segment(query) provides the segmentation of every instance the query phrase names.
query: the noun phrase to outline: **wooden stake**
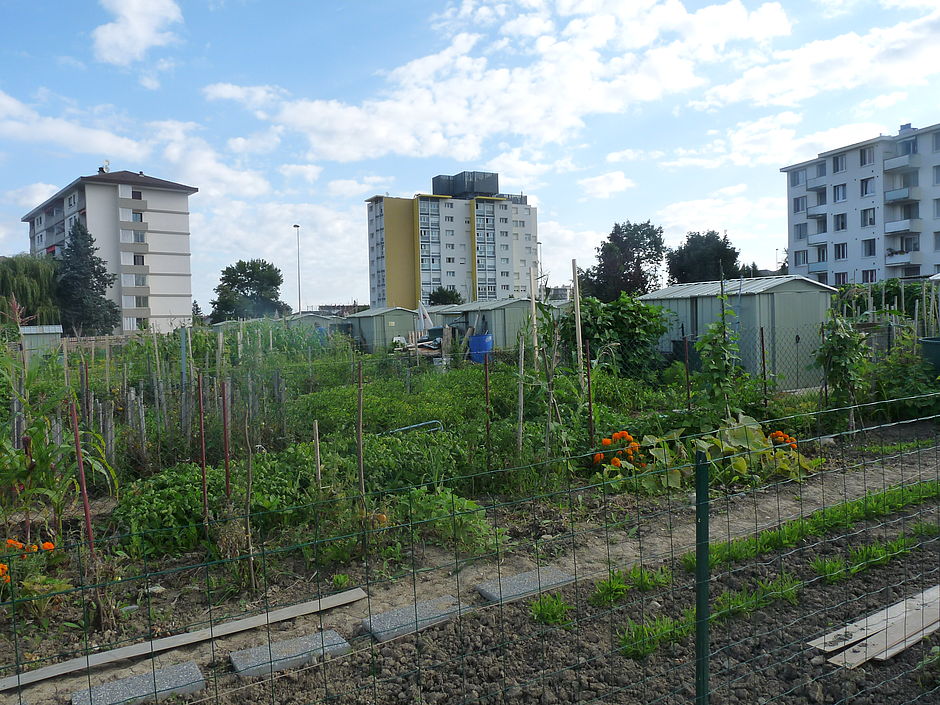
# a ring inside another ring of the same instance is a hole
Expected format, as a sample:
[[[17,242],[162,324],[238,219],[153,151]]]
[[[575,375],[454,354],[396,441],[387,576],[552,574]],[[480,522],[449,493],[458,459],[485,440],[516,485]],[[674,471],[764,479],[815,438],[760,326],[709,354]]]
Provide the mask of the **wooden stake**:
[[[530,311],[532,331],[533,353],[533,365],[537,366],[537,362],[539,353],[538,344],[537,316],[536,297],[535,284],[536,286],[535,272],[534,268],[530,268]]]
[[[366,513],[366,503],[364,469],[363,424],[363,384],[362,361],[358,360],[357,411],[357,462],[359,485],[360,512],[362,523],[362,540],[363,552],[367,550],[366,533],[368,523]]]
[[[315,462],[316,466],[315,470],[316,480],[318,491],[322,491],[322,470],[320,448],[320,442],[318,425],[318,421],[316,418],[313,423],[315,454]]]
[[[79,485],[82,502],[86,534],[88,542],[90,555],[93,561],[96,559],[95,545],[90,513],[90,507],[88,497],[86,480],[81,442],[76,409],[74,402],[70,400],[69,405],[74,444],[76,455],[79,478]]]
[[[577,352],[577,362],[579,379],[583,390],[585,383],[582,332],[578,269],[576,259],[572,259],[573,283],[574,308],[575,318],[575,332]]]

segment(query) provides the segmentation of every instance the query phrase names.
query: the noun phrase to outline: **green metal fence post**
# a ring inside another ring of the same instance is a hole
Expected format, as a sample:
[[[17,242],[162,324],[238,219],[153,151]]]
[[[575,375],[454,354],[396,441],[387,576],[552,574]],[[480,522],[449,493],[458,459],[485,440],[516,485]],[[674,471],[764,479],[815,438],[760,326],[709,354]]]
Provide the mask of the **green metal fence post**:
[[[696,455],[695,470],[696,532],[696,636],[695,640],[696,662],[696,705],[709,705],[709,579],[710,575],[709,552],[709,466],[706,455],[703,451],[698,451]]]

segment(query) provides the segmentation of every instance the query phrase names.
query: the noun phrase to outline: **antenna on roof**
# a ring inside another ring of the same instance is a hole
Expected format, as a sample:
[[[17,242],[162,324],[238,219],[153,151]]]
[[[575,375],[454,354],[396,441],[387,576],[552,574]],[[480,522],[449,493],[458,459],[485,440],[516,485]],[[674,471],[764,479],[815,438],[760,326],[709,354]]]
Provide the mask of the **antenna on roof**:
[[[102,167],[105,173],[109,173],[110,171],[110,161],[106,159],[103,163],[103,167]]]

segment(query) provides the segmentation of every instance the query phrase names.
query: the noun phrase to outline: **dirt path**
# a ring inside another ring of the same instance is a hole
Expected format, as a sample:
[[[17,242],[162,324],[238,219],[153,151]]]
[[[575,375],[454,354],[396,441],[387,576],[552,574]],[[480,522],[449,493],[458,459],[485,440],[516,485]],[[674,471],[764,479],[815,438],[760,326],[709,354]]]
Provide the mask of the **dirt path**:
[[[484,604],[474,590],[478,583],[535,569],[540,562],[553,564],[582,580],[606,575],[610,567],[625,568],[636,562],[654,564],[675,559],[695,547],[694,497],[686,494],[641,503],[630,515],[612,503],[607,509],[608,523],[628,526],[614,530],[572,518],[567,532],[537,540],[530,550],[512,550],[496,559],[474,559],[458,563],[453,553],[427,547],[414,562],[415,571],[399,579],[382,578],[365,585],[369,597],[351,605],[270,627],[271,640],[288,639],[322,629],[335,629],[350,641],[358,635],[360,620],[370,615],[448,594],[459,597],[462,607],[471,609]],[[898,484],[940,479],[936,448],[931,448],[900,456],[850,464],[823,470],[802,483],[788,481],[712,501],[710,537],[716,542],[747,535],[823,508]],[[151,661],[98,668],[90,677],[85,673],[44,682],[24,689],[23,695],[33,705],[61,702],[73,691],[116,678],[150,671]],[[158,655],[154,659],[157,668],[194,658],[203,669],[226,669],[228,652],[262,644],[268,636],[260,629]],[[354,649],[370,649],[372,642],[364,638],[353,642]],[[9,703],[19,703],[16,695],[5,693]]]

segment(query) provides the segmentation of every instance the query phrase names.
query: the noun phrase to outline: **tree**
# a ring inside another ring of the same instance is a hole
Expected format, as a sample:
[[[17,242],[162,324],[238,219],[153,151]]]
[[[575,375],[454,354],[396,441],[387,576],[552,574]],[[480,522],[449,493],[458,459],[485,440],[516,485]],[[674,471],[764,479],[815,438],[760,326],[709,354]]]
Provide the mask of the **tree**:
[[[56,278],[56,297],[60,311],[60,318],[64,332],[69,335],[109,335],[120,325],[120,310],[116,303],[106,296],[108,289],[114,282],[116,275],[108,272],[105,261],[95,254],[99,249],[94,246],[95,240],[80,221],[74,224],[70,230]]]
[[[0,318],[9,323],[17,317],[28,319],[34,325],[57,324],[60,320],[56,297],[56,278],[58,261],[50,257],[20,254],[10,257],[0,257]],[[14,316],[13,304],[14,300],[18,304],[19,310]]]
[[[760,276],[760,270],[756,262],[753,262],[749,265],[745,265],[741,268],[740,272],[740,276],[747,278],[752,278]]]
[[[218,298],[210,302],[213,307],[209,317],[211,324],[226,320],[246,318],[255,318],[290,313],[292,307],[279,300],[279,289],[284,280],[279,269],[271,263],[260,259],[254,259],[248,261],[240,260],[222,271],[219,284],[214,290]]]
[[[465,303],[459,291],[447,289],[442,286],[440,286],[429,294],[428,301],[428,305],[437,305],[460,304]]]
[[[681,283],[717,280],[721,278],[734,278],[740,276],[740,268],[738,264],[739,251],[731,245],[726,235],[720,236],[714,229],[706,232],[688,232],[685,241],[678,248],[669,250],[666,255],[670,281],[674,283]]]
[[[788,274],[789,267],[788,260],[788,248],[784,248],[783,253],[783,259],[779,266],[777,273],[784,275]]]
[[[615,223],[606,241],[596,248],[597,264],[587,270],[580,285],[582,295],[595,297],[604,302],[616,301],[623,291],[636,296],[647,293],[659,287],[660,276],[659,271],[666,248],[664,244],[662,228],[647,221],[643,223],[633,223],[626,221],[622,223]]]
[[[198,301],[194,299],[192,303],[192,321],[193,325],[200,325],[206,323],[206,317],[198,303]]]

